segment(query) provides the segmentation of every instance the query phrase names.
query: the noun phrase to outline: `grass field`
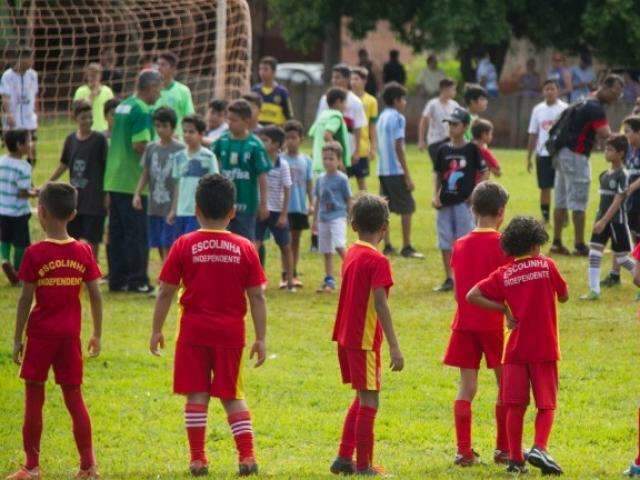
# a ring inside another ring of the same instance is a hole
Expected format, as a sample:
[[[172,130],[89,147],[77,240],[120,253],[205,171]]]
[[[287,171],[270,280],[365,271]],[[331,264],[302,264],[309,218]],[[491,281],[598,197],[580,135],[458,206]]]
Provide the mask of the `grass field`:
[[[414,245],[428,257],[423,261],[392,259],[396,285],[392,290],[390,303],[407,368],[399,374],[384,371],[381,407],[376,427],[376,460],[398,478],[506,478],[501,469],[490,463],[494,446],[493,409],[496,391],[491,372],[481,370],[481,384],[474,408],[474,445],[487,465],[462,471],[451,465],[455,453],[452,411],[458,373],[441,365],[454,307],[452,296],[431,291],[443,279],[439,253],[435,247],[435,215],[430,206],[431,190],[428,158],[411,146],[408,154],[415,182],[418,210],[414,223]],[[276,249],[270,244],[267,272],[272,282],[268,289],[268,362],[258,370],[246,365],[245,376],[248,401],[253,413],[258,458],[263,476],[275,478],[327,478],[329,464],[336,452],[343,415],[353,393],[340,383],[334,345],[330,339],[337,298],[312,293],[323,275],[321,258],[305,253],[301,268],[307,288],[293,296],[274,288],[279,269]],[[632,387],[638,361],[635,290],[626,276],[620,288],[605,292],[600,303],[581,304],[576,298],[586,290],[586,259],[561,258],[558,265],[570,284],[572,299],[559,308],[562,351],[559,406],[549,448],[571,478],[616,478],[635,454],[637,393]],[[161,479],[186,478],[188,452],[182,417],[183,399],[171,394],[172,360],[177,309],[173,308],[166,329],[169,345],[163,358],[152,357],[147,349],[154,300],[138,296],[114,295],[104,291],[103,351],[99,358],[85,361],[85,396],[92,418],[98,463],[105,479]],[[23,387],[11,358],[15,304],[19,292],[0,279],[0,474],[6,474],[22,462],[21,428],[23,409]],[[68,417],[58,388],[51,381],[48,385],[41,459],[45,478],[68,478],[76,469],[77,459]],[[505,171],[501,180],[511,193],[508,215],[525,214],[539,215],[535,179],[524,171],[524,151],[496,151]],[[211,403],[207,443],[212,478],[233,478],[236,467],[234,448],[220,404]],[[43,135],[52,142],[42,149],[35,179],[40,183],[54,168],[60,148],[46,131]],[[532,441],[533,412],[531,408],[526,416],[525,446]],[[592,158],[595,173],[606,168],[601,155]],[[399,242],[399,220],[394,217],[392,227],[396,246]],[[84,338],[90,333],[89,309],[85,307]],[[33,220],[34,240],[43,238]],[[151,271],[155,277],[159,265],[154,255]]]

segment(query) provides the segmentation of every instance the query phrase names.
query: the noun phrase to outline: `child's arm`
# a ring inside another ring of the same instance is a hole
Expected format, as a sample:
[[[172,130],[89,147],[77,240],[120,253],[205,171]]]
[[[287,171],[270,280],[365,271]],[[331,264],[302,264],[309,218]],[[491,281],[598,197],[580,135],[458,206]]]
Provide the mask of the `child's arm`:
[[[283,204],[277,224],[278,227],[283,227],[287,224],[288,220],[288,213],[290,193],[290,187],[283,187]]]
[[[61,162],[62,163],[59,163],[56,169],[52,174],[49,179],[48,182],[53,182],[57,180],[68,168],[68,166]]]
[[[422,115],[419,122],[418,133],[418,148],[422,151],[426,149],[427,147],[425,140],[429,124],[429,116]]]
[[[406,161],[405,148],[405,143],[403,138],[398,138],[400,139],[396,139],[394,145],[398,160],[405,173],[404,174],[406,185],[409,191],[413,191],[415,187],[410,174],[408,166]]]
[[[255,340],[250,352],[250,360],[256,355],[257,359],[254,367],[259,367],[266,361],[266,323],[267,317],[266,300],[263,286],[255,286],[247,289],[247,295],[249,300],[252,318],[253,319],[255,334]]]
[[[150,341],[150,350],[152,354],[157,356],[160,355],[159,348],[164,349],[165,344],[164,337],[162,333],[162,329],[173,300],[174,295],[178,288],[178,286],[169,284],[161,281],[154,311],[152,333]]]
[[[38,196],[38,190],[36,189],[19,189],[17,195],[18,198],[33,198]]]
[[[637,179],[629,185],[628,194],[629,195],[633,194],[633,193],[639,189],[640,189],[640,178]]]
[[[94,280],[86,283],[88,293],[90,301],[93,321],[93,332],[89,342],[88,349],[91,357],[97,357],[101,350],[102,316],[103,318],[102,299],[97,280]]]
[[[391,360],[390,365],[392,371],[401,371],[404,366],[404,361],[395,332],[388,304],[386,292],[385,288],[380,287],[374,290],[374,305],[389,347]]]
[[[623,194],[616,194],[612,203],[601,219],[596,222],[593,227],[593,231],[598,234],[602,232],[613,217],[617,213],[625,199],[627,195]]]
[[[370,121],[369,126],[370,143],[369,160],[372,161],[376,159],[377,153],[377,134],[376,125],[375,121]]]
[[[267,206],[267,173],[261,173],[258,178],[259,190],[259,209],[258,214],[259,220],[264,220],[268,218],[269,214]]]
[[[466,299],[469,303],[486,309],[499,311],[505,315],[507,322],[507,327],[514,330],[517,326],[517,321],[513,316],[510,310],[506,304],[494,301],[484,296],[478,286],[474,286],[466,295]]]
[[[536,146],[537,142],[537,135],[530,133],[528,138],[526,167],[528,173],[531,173],[533,168],[532,160],[532,156]]]
[[[440,176],[438,172],[434,171],[432,176],[433,178],[433,192],[432,206],[437,209],[441,208],[442,205],[440,199],[440,191],[441,187]]]
[[[166,220],[169,225],[173,225],[175,221],[177,213],[177,208],[179,192],[179,181],[176,181],[175,183],[172,201],[170,210],[167,216]]]
[[[307,182],[307,193],[309,208],[308,210],[309,214],[313,214],[315,209],[313,198],[313,182],[310,178]]]
[[[24,281],[21,294],[18,301],[17,308],[15,331],[14,337],[13,360],[16,364],[20,364],[22,360],[23,350],[23,345],[22,341],[25,327],[27,323],[33,300],[35,289],[35,283],[25,282]]]
[[[334,139],[334,133],[328,130],[325,130],[323,137],[325,142],[333,141]]]
[[[137,210],[142,210],[141,194],[143,190],[147,184],[149,179],[149,169],[147,165],[145,165],[142,172],[140,177],[133,197],[132,204],[133,208]]]

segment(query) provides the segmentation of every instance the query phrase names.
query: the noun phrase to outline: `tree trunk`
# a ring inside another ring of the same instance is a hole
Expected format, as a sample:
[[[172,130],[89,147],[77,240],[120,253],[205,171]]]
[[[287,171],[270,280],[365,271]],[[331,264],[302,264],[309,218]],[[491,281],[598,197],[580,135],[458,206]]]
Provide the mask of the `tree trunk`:
[[[331,70],[334,65],[340,62],[341,58],[341,17],[334,20],[336,21],[329,22],[325,27],[325,38],[323,46],[324,79],[326,83],[329,83],[331,76]]]

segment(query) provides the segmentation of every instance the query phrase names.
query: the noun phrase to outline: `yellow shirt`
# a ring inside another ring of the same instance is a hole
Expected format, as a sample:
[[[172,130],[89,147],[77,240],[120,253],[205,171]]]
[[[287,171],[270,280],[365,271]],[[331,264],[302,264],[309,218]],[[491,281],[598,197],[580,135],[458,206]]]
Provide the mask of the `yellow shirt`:
[[[378,116],[378,106],[377,99],[373,96],[366,92],[359,98],[362,101],[367,121],[360,131],[360,147],[358,153],[360,157],[368,157],[370,154],[371,141],[370,140],[370,125],[376,121]]]

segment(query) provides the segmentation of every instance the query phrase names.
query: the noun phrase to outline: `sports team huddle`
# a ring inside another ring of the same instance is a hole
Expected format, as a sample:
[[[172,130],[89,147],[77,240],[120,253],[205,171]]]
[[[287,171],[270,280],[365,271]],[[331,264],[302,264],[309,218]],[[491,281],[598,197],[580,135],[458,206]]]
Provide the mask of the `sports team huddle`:
[[[175,80],[178,58],[168,51],[137,76],[134,94],[121,101],[98,93],[94,66],[86,71],[90,86],[86,99],[76,98],[71,109],[78,129],[65,139],[58,166],[39,189],[32,185],[34,125],[20,125],[17,111],[12,115],[13,127],[3,133],[8,154],[0,157],[0,220],[2,267],[10,282],[20,286],[13,354],[25,384],[24,465],[6,479],[25,480],[42,478],[39,464],[45,385],[51,368],[71,417],[80,463],[77,479],[99,479],[89,416],[82,394],[81,288],[86,285],[93,323],[88,349],[92,357],[101,353],[102,299],[99,284],[106,281],[111,292],[152,295],[155,299],[149,350],[156,356],[166,346],[162,328],[177,293],[180,306],[179,332],[175,348],[172,391],[185,397],[184,418],[190,452],[189,471],[194,476],[207,475],[206,434],[210,398],[220,399],[237,449],[239,476],[258,474],[251,413],[244,395],[242,365],[246,342],[245,317],[250,311],[255,335],[248,354],[258,367],[265,362],[267,321],[265,251],[272,238],[281,255],[280,288],[293,294],[304,288],[298,274],[302,233],[309,229],[312,248],[324,258],[324,276],[316,292],[328,295],[339,289],[333,333],[342,381],[355,391],[343,422],[337,456],[330,466],[332,474],[385,475],[373,461],[375,424],[382,385],[382,343],[388,343],[391,371],[403,371],[404,361],[387,300],[394,281],[388,257],[397,254],[388,234],[391,213],[401,216],[402,244],[398,254],[411,260],[424,258],[411,244],[414,186],[405,152],[407,90],[397,82],[385,84],[379,100],[365,92],[367,69],[340,64],[332,68],[331,86],[321,98],[316,119],[308,131],[294,118],[288,91],[275,81],[276,59],[267,56],[259,62],[260,83],[236,101],[210,100],[206,118],[196,115],[188,87]],[[517,215],[502,230],[510,194],[489,176],[502,176],[499,162],[489,148],[494,126],[481,117],[490,95],[480,85],[468,85],[464,92],[465,109],[455,101],[456,83],[448,77],[440,81],[439,95],[427,102],[419,123],[419,148],[431,157],[437,235],[445,279],[434,291],[455,293],[456,310],[443,363],[460,370],[460,385],[453,404],[457,449],[454,464],[464,468],[481,463],[472,441],[472,409],[482,357],[495,373],[497,386],[495,463],[518,475],[533,466],[546,475],[564,473],[547,449],[557,407],[559,350],[557,303],[569,301],[568,286],[554,261],[540,252],[549,239],[544,225],[551,220],[551,191],[555,189],[553,254],[570,254],[561,241],[569,210],[576,230],[576,254],[588,256],[588,292],[581,299],[599,300],[602,287],[619,283],[620,268],[629,269],[640,286],[640,247],[632,251],[632,235],[640,235],[640,115],[624,119],[622,134],[611,134],[603,107],[621,96],[622,78],[610,74],[588,99],[569,106],[560,100],[557,82],[546,80],[543,100],[532,112],[527,166],[531,171],[535,151],[542,220]],[[600,204],[589,247],[583,241],[590,176],[589,155],[598,138],[604,141],[605,158],[612,166],[600,175]],[[537,412],[532,448],[523,451],[523,423],[532,392]],[[29,245],[30,198],[37,198],[37,216],[46,239]],[[157,290],[147,275],[149,252],[156,249],[162,262]],[[609,239],[615,256],[611,273],[600,281],[601,258]],[[370,162],[375,160],[381,195],[366,193]],[[12,75],[30,75],[29,52],[25,51]],[[98,267],[98,252],[106,232],[107,276]],[[2,82],[3,107],[11,109],[10,88]],[[626,473],[640,476],[640,454]],[[311,137],[312,156],[300,151],[306,136]],[[358,241],[347,247],[347,227],[354,231]],[[353,195],[348,176],[355,177],[360,193]],[[70,183],[56,181],[68,171]]]

